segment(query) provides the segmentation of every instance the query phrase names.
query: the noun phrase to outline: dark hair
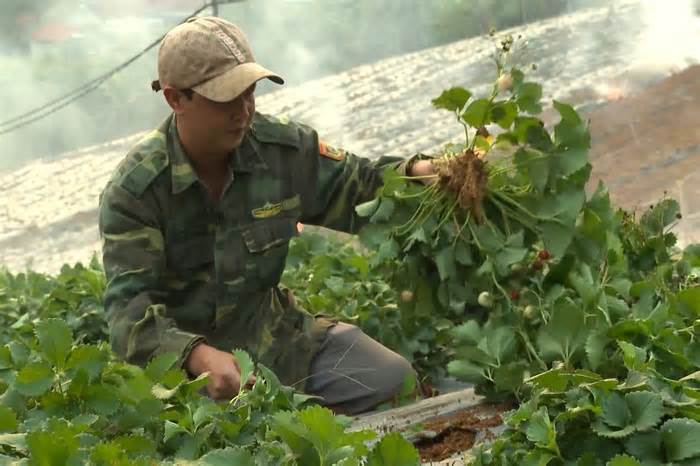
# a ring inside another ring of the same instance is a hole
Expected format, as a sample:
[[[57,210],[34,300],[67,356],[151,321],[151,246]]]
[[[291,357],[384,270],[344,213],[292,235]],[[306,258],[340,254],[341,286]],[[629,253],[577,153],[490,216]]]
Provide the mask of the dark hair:
[[[190,100],[193,98],[194,92],[193,90],[188,88],[189,89],[184,89],[180,90],[187,99]]]

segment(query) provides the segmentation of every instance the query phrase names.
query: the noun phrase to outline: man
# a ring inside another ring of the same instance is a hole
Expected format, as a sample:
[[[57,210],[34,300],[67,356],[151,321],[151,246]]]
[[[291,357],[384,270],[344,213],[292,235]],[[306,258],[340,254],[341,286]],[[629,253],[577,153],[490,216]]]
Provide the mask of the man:
[[[193,376],[209,372],[208,394],[214,399],[231,399],[242,382],[232,349],[241,348],[277,373],[282,382],[323,398],[325,404],[337,411],[352,414],[368,410],[394,396],[413,371],[406,360],[365,335],[357,327],[310,315],[296,304],[290,292],[277,285],[284,267],[289,240],[296,235],[298,221],[355,233],[361,225],[353,207],[372,198],[387,165],[416,176],[433,173],[429,160],[385,158],[372,162],[323,143],[313,129],[255,113],[255,83],[264,78],[282,85],[283,79],[255,62],[245,35],[235,25],[215,17],[194,18],[167,33],[158,55],[158,80],[153,83],[154,90],[161,90],[174,113],[156,130],[139,142],[120,164],[101,195],[99,223],[103,244],[103,261],[108,280],[105,299],[112,345],[117,354],[130,362],[143,365],[156,355],[169,352],[180,354],[180,364]]]

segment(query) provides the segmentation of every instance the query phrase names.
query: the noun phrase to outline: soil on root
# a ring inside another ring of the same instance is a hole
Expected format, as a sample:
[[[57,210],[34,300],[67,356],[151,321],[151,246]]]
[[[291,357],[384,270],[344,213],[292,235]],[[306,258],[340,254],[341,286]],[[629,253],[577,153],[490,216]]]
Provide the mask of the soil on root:
[[[423,462],[434,461],[441,461],[461,452],[468,450],[474,445],[477,434],[481,431],[485,431],[485,438],[489,439],[493,435],[487,430],[502,424],[501,414],[512,407],[504,404],[494,405],[482,404],[455,413],[428,421],[423,424],[423,431],[432,432],[431,438],[422,439],[414,442]]]
[[[477,222],[481,223],[484,219],[483,204],[487,191],[488,173],[486,169],[486,163],[471,150],[466,150],[457,157],[448,159],[438,165],[437,170],[441,188],[455,195],[459,207],[472,213]]]

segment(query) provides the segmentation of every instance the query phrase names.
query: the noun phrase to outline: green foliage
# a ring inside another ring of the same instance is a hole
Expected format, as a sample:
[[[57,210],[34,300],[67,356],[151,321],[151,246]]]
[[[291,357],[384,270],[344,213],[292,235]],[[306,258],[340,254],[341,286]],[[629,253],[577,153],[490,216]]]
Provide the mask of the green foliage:
[[[377,255],[360,249],[338,238],[318,233],[306,232],[294,239],[290,245],[286,268],[281,282],[293,290],[297,301],[302,307],[313,313],[330,315],[359,326],[370,336],[411,360],[422,342],[420,335],[406,326],[409,316],[402,316],[399,309],[401,290],[396,290],[388,284],[377,264]],[[378,205],[371,211],[367,209],[367,215],[373,215]]]
[[[60,275],[53,277],[30,272],[18,275],[2,272],[0,276],[0,316],[7,324],[0,332],[0,460],[19,464],[64,465],[234,464],[243,466],[260,464],[329,466],[333,464],[385,464],[393,458],[418,458],[415,449],[407,441],[393,437],[369,450],[365,443],[377,436],[371,431],[348,431],[349,419],[317,406],[307,406],[308,398],[283,385],[269,369],[255,363],[245,351],[234,350],[244,379],[255,373],[256,381],[251,389],[242,389],[229,403],[217,403],[199,393],[207,382],[206,374],[191,381],[180,368],[174,367],[179,355],[164,354],[154,358],[144,369],[120,362],[107,346],[105,335],[97,337],[104,326],[103,315],[86,318],[100,309],[104,278],[94,262],[91,267],[64,267]],[[360,270],[364,267],[355,259]]]
[[[498,79],[489,97],[480,98],[468,90],[451,89],[433,101],[436,107],[450,111],[464,127],[466,139],[462,148],[449,148],[433,162],[437,168],[436,181],[426,186],[387,171],[384,186],[368,205],[381,206],[391,201],[391,215],[380,215],[359,205],[357,212],[371,223],[359,234],[368,248],[381,251],[382,245],[393,244],[392,254],[378,255],[388,282],[396,289],[408,288],[417,291],[417,305],[400,303],[401,314],[434,329],[439,321],[443,330],[428,343],[431,360],[446,363],[449,374],[476,385],[476,391],[494,400],[510,398],[523,403],[506,419],[507,433],[491,445],[478,448],[472,465],[547,464],[695,464],[700,462],[700,395],[700,348],[697,319],[700,311],[697,246],[682,252],[675,247],[676,238],[669,230],[679,216],[679,204],[667,198],[638,215],[614,209],[603,185],[590,195],[585,189],[590,171],[587,155],[590,143],[587,123],[567,103],[552,102],[561,119],[551,130],[540,120],[542,87],[527,80],[523,71],[506,67],[512,39],[506,37],[497,60]],[[465,174],[463,161],[473,160],[476,153],[486,161],[482,169],[487,179],[482,202],[479,196],[463,196],[479,189],[477,170]]]

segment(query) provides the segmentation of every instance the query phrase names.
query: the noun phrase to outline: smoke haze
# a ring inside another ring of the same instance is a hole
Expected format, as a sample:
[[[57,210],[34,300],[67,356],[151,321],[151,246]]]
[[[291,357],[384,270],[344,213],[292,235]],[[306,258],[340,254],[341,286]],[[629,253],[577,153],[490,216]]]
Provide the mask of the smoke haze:
[[[556,0],[461,1],[466,6],[457,12],[454,5],[460,2],[412,0],[249,0],[219,7],[220,16],[238,23],[248,34],[258,61],[283,75],[291,86],[389,56],[396,55],[482,33],[492,26],[507,27],[522,21],[531,21],[551,14],[543,6]],[[19,33],[0,35],[0,94],[3,104],[0,113],[0,123],[61,95],[128,59],[202,4],[200,0],[131,0],[119,2],[54,0],[48,1],[2,0],[18,5],[30,5],[23,14],[17,7],[0,7],[3,16],[11,16]],[[85,97],[39,122],[8,134],[0,135],[0,170],[14,168],[29,160],[53,155],[155,127],[169,111],[162,98],[150,90],[149,83],[155,76],[156,48]],[[698,20],[699,0],[644,1],[642,18],[620,18],[625,26],[647,28],[643,40],[630,45],[630,52],[653,66],[682,68],[699,59]],[[589,6],[609,5],[611,17],[615,21],[615,0],[560,0],[561,13]],[[319,114],[343,120],[343,98],[325,103]],[[264,93],[274,89],[273,85],[263,84],[259,91]],[[590,35],[604,47],[605,41]],[[561,44],[572,48],[578,44]]]

